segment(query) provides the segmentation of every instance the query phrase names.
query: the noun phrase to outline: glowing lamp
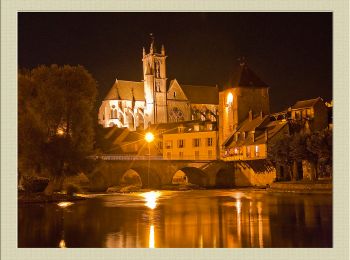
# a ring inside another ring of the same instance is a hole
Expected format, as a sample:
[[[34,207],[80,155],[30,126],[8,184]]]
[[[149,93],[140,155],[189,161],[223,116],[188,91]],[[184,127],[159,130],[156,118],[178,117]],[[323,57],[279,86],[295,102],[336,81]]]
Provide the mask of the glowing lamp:
[[[63,136],[64,134],[64,130],[61,128],[60,127],[57,131],[57,133],[59,136]]]
[[[153,133],[149,132],[147,132],[145,136],[145,140],[149,143],[153,142],[154,138],[154,137]]]
[[[227,105],[232,105],[233,100],[233,96],[232,93],[229,93],[227,96]]]

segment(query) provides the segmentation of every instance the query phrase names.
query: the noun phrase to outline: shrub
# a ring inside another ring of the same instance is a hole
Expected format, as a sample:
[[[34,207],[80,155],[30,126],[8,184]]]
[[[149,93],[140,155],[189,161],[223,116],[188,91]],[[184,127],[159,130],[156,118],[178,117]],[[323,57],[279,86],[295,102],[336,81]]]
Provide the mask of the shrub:
[[[74,184],[68,184],[66,187],[66,191],[67,195],[71,196],[80,191],[80,187]]]
[[[47,186],[49,182],[49,179],[47,178],[34,176],[24,175],[22,177],[22,185],[23,189],[27,192],[43,192]]]

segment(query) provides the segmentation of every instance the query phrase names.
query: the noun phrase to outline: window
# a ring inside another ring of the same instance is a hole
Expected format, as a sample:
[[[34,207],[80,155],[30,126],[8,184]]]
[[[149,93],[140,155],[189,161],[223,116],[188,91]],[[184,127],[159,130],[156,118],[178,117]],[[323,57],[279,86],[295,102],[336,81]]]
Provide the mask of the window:
[[[194,131],[199,131],[199,125],[194,125]]]
[[[195,159],[199,159],[199,151],[195,151]]]
[[[213,146],[213,139],[211,138],[207,138],[207,146],[209,147]]]
[[[247,146],[246,149],[246,157],[249,157],[247,158],[251,157],[251,153],[250,146]]]
[[[183,155],[184,156],[183,152],[179,152],[179,158],[182,159],[183,159]]]
[[[171,158],[171,152],[167,152],[167,159],[170,160]]]
[[[173,95],[174,99],[176,96],[176,92],[174,90]]]
[[[169,140],[165,142],[165,145],[166,149],[171,149],[172,147],[172,141]]]
[[[163,142],[159,142],[158,144],[158,148],[161,149],[163,149]]]
[[[311,116],[311,109],[306,109],[306,116],[309,117]]]
[[[238,148],[234,148],[234,154],[237,155],[238,155]]]
[[[295,111],[295,118],[296,120],[300,120],[301,119],[301,115],[300,111]]]
[[[183,139],[179,139],[178,142],[178,148],[184,148],[184,140]]]
[[[200,138],[196,138],[194,139],[193,140],[193,146],[195,147],[199,147],[200,145]]]
[[[226,106],[230,108],[232,105],[233,100],[233,96],[232,93],[230,93],[227,95]]]
[[[255,146],[255,156],[258,157],[259,157],[259,146]]]
[[[157,81],[156,84],[156,92],[160,92],[160,82]]]
[[[212,158],[212,150],[208,150],[208,158]]]

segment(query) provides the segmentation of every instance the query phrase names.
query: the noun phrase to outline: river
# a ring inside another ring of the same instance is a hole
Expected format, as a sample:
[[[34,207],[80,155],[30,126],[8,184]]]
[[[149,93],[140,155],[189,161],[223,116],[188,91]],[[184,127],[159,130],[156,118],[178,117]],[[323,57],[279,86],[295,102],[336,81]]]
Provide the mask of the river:
[[[163,191],[140,192],[128,194],[91,194],[89,199],[72,203],[48,204],[30,204],[18,206],[18,247],[51,247],[92,248],[106,247],[111,248],[203,248],[229,247],[233,248],[286,247],[290,248],[299,247],[332,247],[332,196],[319,194],[307,195],[301,195],[286,193],[271,193],[261,190],[227,190]]]

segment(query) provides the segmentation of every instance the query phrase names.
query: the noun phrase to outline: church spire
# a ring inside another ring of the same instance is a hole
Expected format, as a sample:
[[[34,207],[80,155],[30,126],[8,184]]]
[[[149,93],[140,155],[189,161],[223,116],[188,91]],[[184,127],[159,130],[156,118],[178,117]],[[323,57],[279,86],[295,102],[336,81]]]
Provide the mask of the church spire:
[[[143,47],[143,56],[144,58],[146,54],[145,50],[145,47]]]
[[[154,40],[155,38],[153,33],[150,33],[151,42],[150,49],[150,53],[153,54],[154,52],[155,47],[154,46]]]

